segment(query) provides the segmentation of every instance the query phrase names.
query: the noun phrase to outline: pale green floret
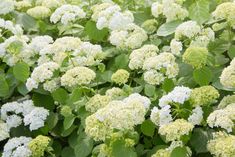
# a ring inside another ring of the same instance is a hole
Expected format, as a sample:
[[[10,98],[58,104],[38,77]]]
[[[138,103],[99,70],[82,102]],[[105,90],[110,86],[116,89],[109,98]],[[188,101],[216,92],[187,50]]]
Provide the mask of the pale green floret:
[[[50,142],[50,138],[46,136],[38,135],[40,136],[38,136],[34,139],[31,141],[30,141],[29,145],[28,145],[30,149],[32,152],[32,157],[43,157],[44,155],[45,150],[48,148]]]
[[[235,95],[230,95],[223,97],[223,98],[220,102],[218,106],[218,108],[222,108],[221,109],[226,107],[228,105],[232,103],[235,103]]]
[[[97,111],[97,110],[106,106],[110,101],[111,100],[110,97],[105,95],[103,96],[99,94],[94,95],[91,99],[90,97],[89,101],[86,104],[85,106],[86,110],[93,113]]]
[[[171,153],[169,150],[165,149],[159,149],[156,153],[151,156],[152,157],[170,157]]]
[[[51,14],[51,10],[49,8],[42,6],[37,6],[33,8],[27,10],[27,14],[28,14],[33,17],[37,19],[43,19],[49,17]]]
[[[193,89],[190,97],[190,101],[193,105],[194,106],[198,106],[209,105],[216,102],[216,99],[218,99],[220,95],[218,91],[212,86],[204,86],[202,87],[201,87]]]
[[[235,136],[233,135],[227,134],[223,132],[219,132],[215,134],[214,133],[214,138],[208,142],[207,147],[210,153],[216,157],[234,157],[235,153]]]
[[[148,34],[152,34],[153,33],[157,30],[157,26],[158,22],[154,19],[148,19],[150,20],[146,20],[141,26]]]
[[[72,114],[72,109],[68,106],[63,106],[61,109],[61,115],[63,115],[65,117],[71,116]]]
[[[130,76],[129,72],[123,69],[120,69],[118,70],[112,75],[111,80],[116,83],[120,85],[123,84],[124,84],[128,82],[129,74]]]
[[[184,62],[190,65],[194,68],[199,69],[206,65],[207,62],[208,52],[207,48],[203,47],[192,47],[194,46],[187,48],[184,54],[183,55],[183,62]]]
[[[193,129],[194,127],[194,125],[183,119],[179,119],[175,120],[175,121],[168,124],[164,125],[159,128],[159,134],[163,136],[165,136],[167,142],[172,141],[181,140],[181,137],[185,135],[189,135]]]

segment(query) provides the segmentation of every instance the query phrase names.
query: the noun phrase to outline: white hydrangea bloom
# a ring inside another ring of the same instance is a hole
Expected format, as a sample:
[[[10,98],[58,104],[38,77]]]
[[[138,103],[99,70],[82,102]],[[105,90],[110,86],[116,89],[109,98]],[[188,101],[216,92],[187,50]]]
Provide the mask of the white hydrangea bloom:
[[[161,53],[152,57],[147,58],[144,62],[143,66],[143,70],[147,71],[144,74],[144,79],[147,83],[155,85],[159,85],[160,83],[164,81],[165,78],[172,78],[176,77],[179,71],[179,69],[178,65],[175,61],[175,58],[173,54],[164,52],[165,53]],[[162,69],[165,69],[165,72],[162,71]]]
[[[123,130],[133,130],[134,126],[142,123],[145,119],[145,115],[148,109],[145,107],[148,107],[150,102],[147,97],[144,97],[136,93],[131,95],[122,101],[115,101],[117,100],[112,101],[106,106],[105,107],[100,109],[96,112],[90,116],[86,118],[86,125],[85,132],[95,140],[97,141],[101,140],[105,140],[106,137],[110,136],[114,129]]]
[[[70,22],[72,22],[76,20],[77,19],[85,18],[86,14],[79,6],[67,4],[65,5],[63,5],[55,10],[55,12],[51,15],[50,20],[51,22],[56,23],[60,21],[61,21],[62,24],[66,25]]]
[[[0,120],[0,141],[4,140],[10,137],[9,133],[9,129],[7,125],[7,124]]]
[[[182,51],[183,48],[182,45],[183,47],[182,42],[175,40],[177,39],[172,39],[174,40],[171,40],[170,47],[171,51],[174,55],[179,56],[181,51]]]
[[[157,46],[153,45],[145,45],[141,47],[141,48],[133,50],[129,57],[130,61],[129,64],[129,68],[133,70],[135,69],[139,69],[143,67],[144,62],[147,58],[155,56],[159,50]]]
[[[69,70],[63,75],[62,74],[61,81],[61,85],[64,86],[73,87],[77,85],[86,85],[90,83],[91,83],[91,81],[95,79],[96,75],[96,73],[92,70],[86,67],[75,67]]]
[[[96,25],[98,29],[108,28],[111,30],[123,29],[127,25],[131,23],[133,23],[134,19],[132,12],[128,11],[121,12],[121,8],[117,5],[116,5],[109,3],[101,3],[103,4],[99,4],[92,7],[93,15],[92,14],[92,19],[97,22]]]
[[[186,37],[191,39],[191,38],[195,36],[202,31],[201,30],[201,29],[199,25],[194,21],[187,21],[183,23],[178,26],[175,31],[175,39],[178,39],[176,40],[183,38],[181,37]]]
[[[49,80],[44,83],[43,86],[44,89],[50,92],[52,92],[59,88],[60,86],[60,78],[54,78],[51,80]]]
[[[151,111],[151,113],[150,118],[153,123],[158,126],[162,126],[168,124],[173,121],[173,119],[170,113],[172,111],[170,110],[171,106],[169,105],[164,106],[163,108],[159,109],[156,107],[154,107]]]
[[[43,36],[37,36],[33,38],[32,39],[29,45],[30,48],[37,52],[41,52],[39,51],[41,50],[48,45],[48,44],[53,43],[53,38],[47,35]]]
[[[234,129],[235,112],[235,104],[233,103],[227,106],[223,109],[216,110],[209,115],[207,119],[207,121],[208,125],[212,128],[216,127],[220,127],[226,130],[228,131],[226,132],[232,132],[233,127]]]
[[[35,68],[31,74],[31,75],[30,79],[29,77],[26,83],[26,86],[28,90],[31,90],[36,87],[37,89],[38,84],[41,83],[42,83],[47,80],[52,78],[53,76],[54,71],[58,70],[59,69],[59,65],[57,63],[53,62],[49,62],[42,64]]]
[[[1,0],[0,3],[0,15],[4,15],[9,13],[10,12],[14,10],[14,1],[12,0]]]
[[[23,136],[19,137],[15,137],[8,140],[8,141],[4,146],[3,150],[2,157],[30,157],[32,153],[28,146],[29,143],[32,139],[30,137],[26,137]]]
[[[230,63],[230,65],[223,69],[222,73],[220,77],[220,82],[224,87],[229,88],[235,88],[235,74],[234,76],[235,68],[235,59],[233,59]]]
[[[18,126],[22,124],[22,118],[20,116],[16,115],[11,115],[9,116],[8,116],[6,120],[5,120],[7,125],[9,129],[12,128],[18,127]]]
[[[33,130],[37,130],[39,128],[44,126],[44,122],[49,114],[49,111],[48,110],[41,107],[35,107],[31,112],[24,117],[24,123],[25,125],[29,125],[29,127],[31,131]]]
[[[196,107],[196,108],[192,110],[192,114],[189,116],[188,121],[190,122],[194,125],[200,125],[203,119],[203,112],[201,107],[199,106]]]
[[[119,30],[115,30],[111,32],[111,34],[109,38],[111,44],[116,46],[120,48],[129,48],[134,49],[140,47],[144,41],[146,41],[148,37],[146,32],[145,31],[145,30],[138,26],[134,24],[129,24],[124,28]]]
[[[152,15],[157,18],[158,18],[161,13],[162,15],[163,9],[163,5],[161,3],[157,2],[156,2],[152,4],[151,9]]]
[[[18,24],[13,24],[13,22],[8,20],[3,20],[5,19],[0,18],[0,27],[6,29],[10,31],[15,35],[22,35],[23,34],[23,30],[21,26]]]
[[[189,100],[190,96],[192,90],[190,88],[182,86],[176,86],[173,90],[166,95],[165,95],[159,99],[159,106],[162,107],[167,106],[165,105],[170,105],[172,103],[177,103],[182,104],[186,101]]]

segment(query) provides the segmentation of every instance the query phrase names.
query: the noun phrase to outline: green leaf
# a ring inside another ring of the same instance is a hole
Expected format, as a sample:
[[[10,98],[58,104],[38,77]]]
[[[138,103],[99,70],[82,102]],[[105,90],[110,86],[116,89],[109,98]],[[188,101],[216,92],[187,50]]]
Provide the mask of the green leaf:
[[[173,21],[166,23],[165,23],[159,27],[159,29],[157,31],[157,35],[160,36],[167,36],[174,33],[174,32],[178,25],[180,25],[182,22],[178,20],[174,21]]]
[[[70,147],[65,147],[62,151],[61,156],[64,157],[75,157],[74,150]]]
[[[192,134],[190,141],[190,143],[192,147],[196,152],[197,153],[204,153],[208,152],[207,147],[207,143],[209,140],[210,138],[211,140],[211,134],[208,134],[210,133],[200,128],[195,128]]]
[[[62,88],[60,88],[56,89],[56,90],[52,92],[52,95],[53,99],[63,105],[66,104],[66,100],[67,101],[69,96],[67,91],[66,90]]]
[[[155,86],[148,84],[146,84],[144,90],[144,91],[147,96],[152,97],[155,93],[155,88],[156,90]]]
[[[71,94],[70,96],[69,94],[69,98],[67,102],[68,105],[72,105],[81,99],[82,93],[82,92],[81,88],[77,88],[73,90]]]
[[[0,97],[6,97],[8,95],[10,91],[9,86],[5,79],[4,75],[0,75]]]
[[[58,114],[53,112],[50,112],[49,116],[47,118],[46,123],[50,130],[54,128],[56,125],[59,119],[58,118]]]
[[[104,41],[104,40],[108,35],[108,30],[109,29],[105,28],[101,30],[97,29],[96,24],[96,23],[92,21],[88,21],[85,26],[85,30],[84,28],[86,34],[88,35],[90,39],[96,41],[101,42],[99,41]]]
[[[212,74],[211,70],[207,67],[204,67],[200,69],[195,69],[193,73],[193,77],[196,83],[197,83],[201,86],[208,85],[210,82],[212,78]]]
[[[53,98],[51,96],[37,93],[34,93],[32,97],[32,99],[34,103],[35,106],[38,106],[43,107],[49,110],[53,110],[55,107]]]
[[[233,59],[235,56],[235,46],[233,45],[229,48],[228,52],[228,56],[231,58],[229,59]]]
[[[209,9],[209,1],[207,0],[196,0],[189,8],[189,15],[190,19],[191,19],[198,22],[200,24],[202,24],[208,20],[209,20],[210,16]]]
[[[162,87],[166,92],[170,92],[174,87],[174,82],[170,79],[165,79],[162,85]]]
[[[135,152],[134,152],[133,148],[127,147],[125,145],[125,141],[121,140],[116,140],[118,141],[113,142],[112,149],[112,156],[115,157],[137,157],[137,153]]]
[[[86,157],[91,153],[93,146],[93,140],[87,137],[86,138],[79,142],[78,143],[75,147],[75,155],[78,157]]]
[[[208,48],[209,52],[216,54],[221,54],[228,50],[230,46],[230,43],[228,41],[219,39],[217,39],[214,41],[209,43]]]
[[[155,131],[155,127],[154,123],[150,120],[145,120],[141,125],[141,130],[144,135],[148,136],[153,137]]]
[[[17,20],[17,23],[23,26],[25,30],[30,30],[28,31],[32,30],[36,30],[37,29],[36,26],[37,28],[36,22],[34,18],[24,13],[19,13],[16,20]]]
[[[30,69],[28,65],[29,64],[27,64],[23,62],[19,62],[21,63],[17,63],[13,68],[13,73],[16,79],[20,81],[25,82],[29,76],[30,74]]]
[[[124,54],[122,54],[118,56],[115,58],[115,66],[118,68],[123,68],[124,69],[128,67],[129,59],[128,55]]]
[[[176,147],[171,153],[170,157],[190,157],[190,155],[187,150],[185,146],[183,147]]]
[[[64,125],[64,129],[66,130],[70,128],[72,125],[75,119],[74,115],[69,115],[71,116],[65,117],[63,125]]]
[[[25,96],[28,92],[29,94],[29,91],[27,89],[25,84],[23,83],[22,83],[18,86],[17,87],[17,91],[21,94]]]

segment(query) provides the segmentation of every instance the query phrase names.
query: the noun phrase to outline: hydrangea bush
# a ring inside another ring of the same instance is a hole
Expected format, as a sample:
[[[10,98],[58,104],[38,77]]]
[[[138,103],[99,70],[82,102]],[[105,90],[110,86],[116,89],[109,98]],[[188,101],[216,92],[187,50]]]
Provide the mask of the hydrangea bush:
[[[5,157],[235,157],[235,51],[235,1],[229,0],[0,0],[0,156]]]

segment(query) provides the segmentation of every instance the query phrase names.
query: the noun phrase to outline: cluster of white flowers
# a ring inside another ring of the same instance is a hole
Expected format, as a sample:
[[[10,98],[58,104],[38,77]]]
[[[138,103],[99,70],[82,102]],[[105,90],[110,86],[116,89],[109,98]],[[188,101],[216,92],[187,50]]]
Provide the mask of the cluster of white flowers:
[[[91,19],[97,22],[96,25],[98,29],[108,28],[111,30],[113,30],[122,29],[126,27],[126,25],[130,24],[134,22],[134,17],[132,13],[133,12],[127,11],[121,12],[121,10],[120,6],[109,3],[101,3],[103,4],[99,4],[92,7],[93,14]]]
[[[175,103],[184,104],[185,101],[189,100],[190,96],[192,90],[190,88],[182,86],[178,86],[174,88],[173,91],[170,92],[166,95],[165,95],[159,99],[159,106],[162,107],[166,106],[167,105],[172,105],[170,104]]]
[[[175,31],[175,39],[179,40],[180,39],[184,37],[191,39],[192,38],[197,35],[197,34],[201,32],[201,28],[200,27],[197,23],[198,22],[192,21],[188,21],[184,22],[177,27]]]
[[[120,48],[128,48],[132,49],[139,48],[142,44],[142,43],[148,39],[147,32],[146,34],[145,30],[135,24],[132,23],[127,25],[126,24],[125,28],[117,30],[112,31],[110,36],[109,39],[111,44],[116,46]]]
[[[41,65],[40,65],[34,69],[32,73],[30,78],[27,79],[26,86],[29,91],[30,91],[35,88],[38,88],[40,82],[41,83],[42,83],[52,78],[55,71],[59,69],[59,65],[57,63],[53,62],[49,62],[45,63]]]
[[[235,59],[233,59],[228,67],[224,68],[220,77],[220,81],[223,86],[229,88],[234,88],[235,86],[235,74],[234,76],[235,68]]]
[[[234,129],[235,112],[235,104],[233,103],[227,106],[223,109],[220,109],[216,110],[209,115],[207,119],[207,122],[208,124],[211,128],[216,127],[220,127],[224,129],[228,132],[232,132],[233,127]]]
[[[49,114],[49,111],[45,109],[42,107],[35,107],[32,100],[26,100],[21,103],[17,102],[12,102],[4,104],[1,108],[1,119],[6,122],[8,129],[19,126],[22,122],[23,119],[25,125],[30,125],[30,130],[36,130],[39,128],[44,126],[44,122]]]
[[[181,51],[182,51],[183,47],[183,46],[182,42],[176,40],[176,39],[172,39],[174,40],[171,40],[170,46],[171,52],[172,53],[177,56],[179,56]]]
[[[12,0],[1,0],[0,3],[0,15],[4,15],[9,13],[13,11],[14,9],[14,2],[16,1]]]
[[[144,61],[148,58],[155,56],[159,50],[157,46],[153,45],[145,45],[141,47],[141,48],[133,50],[129,57],[130,61],[129,62],[129,67],[131,70],[138,69],[142,69],[143,67]]]
[[[96,112],[90,116],[86,118],[86,125],[85,132],[95,140],[97,141],[106,139],[106,137],[109,137],[113,131],[113,129],[116,129],[121,131],[128,130],[133,130],[134,126],[142,123],[145,119],[145,115],[147,112],[151,102],[148,98],[135,93],[126,98],[121,101],[117,101],[117,100],[112,101],[107,105],[103,108],[100,109]]]
[[[20,137],[16,137],[9,139],[7,143],[4,146],[3,150],[2,157],[29,157],[33,154],[32,153],[28,146],[29,143],[32,139],[30,137],[26,137],[22,136]]]
[[[162,0],[162,3],[158,2],[153,3],[151,7],[151,11],[153,16],[157,18],[161,15],[165,16],[166,17],[166,21],[168,22],[179,19],[181,20],[185,19],[188,15],[188,11],[184,8],[182,6],[183,1],[171,0]]]
[[[29,46],[30,48],[38,53],[45,47],[50,44],[53,43],[53,38],[47,35],[43,35],[45,36],[37,36],[33,38],[32,39],[30,43],[29,42]]]
[[[4,140],[10,137],[9,130],[9,129],[6,123],[0,120],[0,141]]]
[[[112,100],[116,100],[124,98],[126,94],[125,91],[120,88],[114,87],[110,89],[108,89],[105,93],[105,95],[110,97]]]
[[[169,105],[167,105],[165,106],[160,109],[159,109],[156,107],[154,107],[151,111],[151,113],[150,118],[153,123],[158,126],[162,126],[167,124],[173,121],[173,119],[171,115],[171,109],[170,111],[171,106]]]
[[[191,114],[188,118],[188,121],[194,125],[200,125],[203,119],[203,111],[201,107],[199,106],[198,106],[192,110],[192,116]]]
[[[176,77],[179,71],[179,69],[178,65],[175,61],[175,57],[171,53],[163,52],[165,53],[161,53],[152,57],[147,58],[144,62],[143,66],[143,70],[145,70],[144,75],[144,80],[148,83],[154,85],[158,85],[163,82],[165,78],[172,78]]]
[[[63,75],[62,74],[61,81],[61,85],[63,86],[70,87],[74,87],[78,85],[86,85],[91,83],[91,81],[95,79],[96,75],[96,73],[92,70],[86,67],[75,67],[69,70]]]
[[[85,18],[86,14],[79,6],[75,5],[65,4],[67,5],[63,5],[55,10],[55,12],[51,15],[50,20],[51,22],[56,23],[60,20],[63,25],[66,25],[71,22],[74,22],[75,20]]]
[[[17,35],[21,35],[23,34],[23,30],[21,26],[18,24],[13,24],[13,22],[8,20],[3,20],[5,19],[0,18],[0,26],[2,29],[9,30],[11,32],[13,33],[11,34]]]

